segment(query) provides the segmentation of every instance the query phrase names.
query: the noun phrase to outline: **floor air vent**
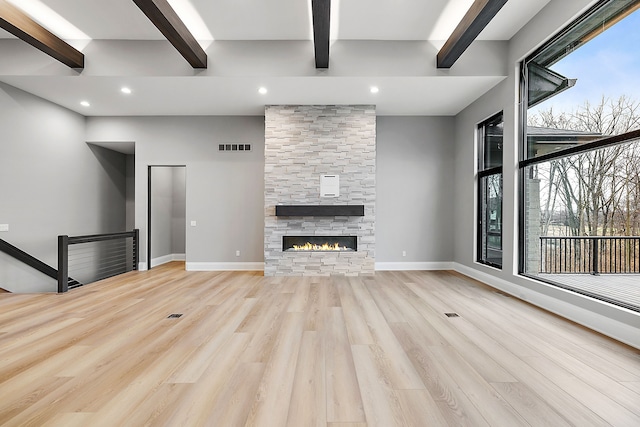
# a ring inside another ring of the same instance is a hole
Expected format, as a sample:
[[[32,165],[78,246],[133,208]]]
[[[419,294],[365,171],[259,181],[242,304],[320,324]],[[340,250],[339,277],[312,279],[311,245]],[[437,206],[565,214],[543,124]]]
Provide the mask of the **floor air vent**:
[[[458,317],[460,316],[456,313],[443,313],[448,317]]]
[[[181,314],[173,313],[175,314],[171,314],[167,317],[170,318],[179,318],[183,315]]]

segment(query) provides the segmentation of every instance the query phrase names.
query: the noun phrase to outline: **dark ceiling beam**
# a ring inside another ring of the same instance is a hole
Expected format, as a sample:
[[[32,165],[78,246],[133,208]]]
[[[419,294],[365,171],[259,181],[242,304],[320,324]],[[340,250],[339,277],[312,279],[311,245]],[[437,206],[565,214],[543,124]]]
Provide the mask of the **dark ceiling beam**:
[[[475,0],[452,34],[437,54],[437,68],[450,68],[477,37],[508,0]]]
[[[316,68],[329,68],[329,63],[330,28],[330,16],[331,0],[312,0],[313,29],[314,37],[314,44]]]
[[[21,10],[4,0],[0,0],[0,27],[43,52],[57,60],[72,68],[84,68],[84,56],[81,52],[77,50],[36,22]]]
[[[207,68],[207,56],[205,52],[191,33],[166,0],[133,0],[134,2],[167,39],[189,63],[194,68]]]

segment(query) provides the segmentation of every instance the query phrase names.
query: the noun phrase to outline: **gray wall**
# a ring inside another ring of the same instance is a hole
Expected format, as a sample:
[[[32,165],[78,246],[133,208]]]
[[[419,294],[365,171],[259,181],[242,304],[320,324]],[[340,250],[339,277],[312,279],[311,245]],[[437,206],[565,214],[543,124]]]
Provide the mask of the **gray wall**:
[[[171,226],[172,254],[181,255],[185,255],[186,243],[186,168],[182,167],[178,167],[172,169],[172,191]]]
[[[172,254],[172,221],[173,199],[173,168],[169,167],[151,167],[151,174],[151,254],[152,260]],[[151,266],[156,265],[158,261],[153,261]]]
[[[453,192],[455,180],[454,172],[453,117],[377,117],[377,175],[376,262],[451,262],[453,258]],[[406,250],[406,257],[401,255]]]
[[[87,139],[93,141],[136,141],[136,227],[140,228],[142,236],[146,236],[147,206],[147,165],[185,165],[188,177],[186,189],[186,222],[197,221],[197,227],[187,226],[186,243],[187,263],[263,262],[264,184],[264,117],[217,117],[101,117],[87,118]],[[252,143],[252,152],[218,152],[218,143]],[[146,239],[142,239],[141,261],[146,262]],[[235,256],[236,250],[240,250],[240,256]]]
[[[196,263],[263,262],[264,204],[264,117],[89,117],[87,121],[87,139],[93,141],[136,141],[136,227],[141,228],[141,235],[146,236],[147,166],[185,164],[188,178],[186,187],[187,261]],[[453,117],[377,117],[377,175],[376,262],[450,262],[453,258],[453,199],[449,193],[455,181],[454,176]],[[254,149],[248,153],[218,151],[217,143],[250,142]],[[188,226],[191,220],[197,220],[197,227]],[[146,261],[146,248],[140,260]],[[235,257],[235,250],[241,250],[241,256]],[[407,257],[401,257],[402,249],[407,251]],[[147,246],[144,237],[141,245]]]
[[[0,82],[0,202],[0,223],[10,225],[10,232],[0,233],[0,237],[28,252],[52,266],[57,268],[57,235],[62,234],[73,235],[123,231],[125,226],[125,155],[85,144],[85,118],[77,114]],[[30,292],[55,291],[55,281],[0,253],[0,286],[13,292]]]
[[[125,193],[126,227],[125,225],[127,231],[135,229],[135,154],[130,154],[126,156],[126,189]]]

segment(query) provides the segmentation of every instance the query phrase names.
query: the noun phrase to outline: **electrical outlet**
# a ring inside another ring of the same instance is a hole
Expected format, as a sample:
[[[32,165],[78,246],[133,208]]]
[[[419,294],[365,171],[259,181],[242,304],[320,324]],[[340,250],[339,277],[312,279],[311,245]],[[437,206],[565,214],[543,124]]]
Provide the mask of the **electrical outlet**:
[[[9,224],[0,224],[0,232],[8,232],[9,230]]]
[[[196,227],[197,224],[195,220],[194,220],[190,221],[191,228],[192,227]]]
[[[236,250],[236,257],[239,257],[240,255],[240,250]]]
[[[406,257],[406,251],[402,251],[402,256],[405,257]]]

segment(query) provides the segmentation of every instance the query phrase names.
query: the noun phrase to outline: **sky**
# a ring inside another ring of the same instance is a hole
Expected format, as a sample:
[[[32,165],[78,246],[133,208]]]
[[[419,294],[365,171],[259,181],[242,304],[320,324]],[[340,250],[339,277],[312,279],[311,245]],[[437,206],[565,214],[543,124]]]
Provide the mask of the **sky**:
[[[555,112],[564,112],[574,111],[576,106],[581,105],[588,99],[593,105],[599,103],[603,94],[617,100],[623,94],[632,99],[640,102],[640,9],[632,14],[549,68],[568,78],[578,78],[575,86],[538,105],[531,110],[530,114],[541,109],[545,110],[552,106]]]

